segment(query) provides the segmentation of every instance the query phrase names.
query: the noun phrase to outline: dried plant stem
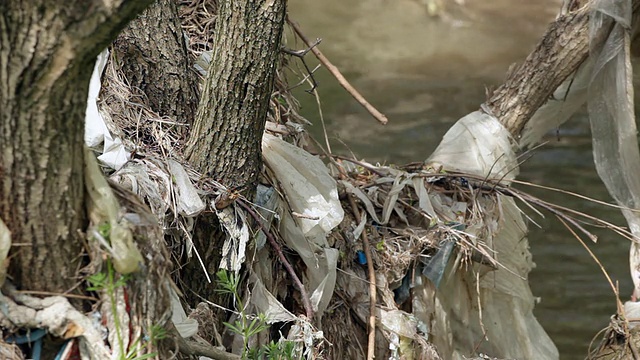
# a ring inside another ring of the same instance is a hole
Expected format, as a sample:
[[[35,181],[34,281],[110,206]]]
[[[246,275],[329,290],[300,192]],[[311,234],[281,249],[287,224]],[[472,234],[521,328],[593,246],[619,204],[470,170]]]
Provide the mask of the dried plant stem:
[[[287,21],[296,33],[311,50],[316,57],[336,79],[343,88],[359,103],[378,121],[382,124],[387,124],[388,120],[386,116],[379,111],[373,106],[349,83],[336,66],[331,63],[317,47],[313,46],[314,42],[309,40],[303,33],[299,25],[294,21],[287,17]]]
[[[619,314],[623,314],[624,307],[620,300],[619,292],[616,286],[613,282],[610,276],[598,258],[591,250],[582,239],[567,223],[564,218],[556,214],[557,219],[559,220],[580,243],[585,249],[594,261],[599,267],[612,289],[612,291],[616,299],[617,310]]]
[[[369,278],[370,306],[368,342],[367,355],[367,360],[372,360],[375,356],[375,337],[376,315],[376,308],[377,298],[375,272],[369,246],[369,242],[366,230],[366,228],[361,234],[363,245],[363,250],[366,256]],[[348,198],[357,222],[360,223],[361,219],[360,213],[356,204],[353,196],[349,194]]]
[[[304,308],[309,322],[312,321],[314,313],[308,294],[304,286],[291,265],[286,258],[275,238],[269,230],[263,223],[261,219],[251,207],[241,200],[235,201],[252,216],[262,231],[266,236],[269,242],[277,254],[284,267],[290,275],[294,283],[300,292]]]

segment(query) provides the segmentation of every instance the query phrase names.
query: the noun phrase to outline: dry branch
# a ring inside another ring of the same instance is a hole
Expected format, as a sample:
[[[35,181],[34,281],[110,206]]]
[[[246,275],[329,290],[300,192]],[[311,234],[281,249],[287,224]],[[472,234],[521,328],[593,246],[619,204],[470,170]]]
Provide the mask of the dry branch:
[[[273,235],[266,227],[263,223],[260,218],[252,208],[241,200],[236,202],[252,216],[269,241],[269,242],[276,252],[280,260],[292,279],[292,280],[300,292],[303,304],[308,321],[312,321],[313,317],[313,309],[307,291],[290,263],[289,263]]]
[[[346,79],[342,74],[337,67],[332,64],[314,44],[314,42],[309,40],[303,33],[299,25],[287,17],[287,21],[297,34],[310,49],[316,57],[336,79],[343,88],[357,101],[378,121],[382,124],[387,124],[388,120],[387,117],[370,104]]]

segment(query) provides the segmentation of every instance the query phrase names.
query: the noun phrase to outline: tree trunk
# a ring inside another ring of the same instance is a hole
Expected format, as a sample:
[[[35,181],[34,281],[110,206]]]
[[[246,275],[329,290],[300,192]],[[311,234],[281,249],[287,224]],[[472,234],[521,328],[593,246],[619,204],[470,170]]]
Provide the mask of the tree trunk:
[[[197,170],[219,181],[230,189],[239,189],[248,194],[252,194],[261,168],[261,141],[273,86],[273,80],[277,69],[286,7],[286,0],[261,0],[239,1],[226,0],[220,3],[216,26],[213,56],[193,128],[187,146],[186,155],[189,161]]]
[[[182,29],[176,6],[173,0],[159,0],[150,7],[128,25],[113,44],[114,58],[118,60],[118,65],[125,75],[129,85],[144,92],[148,100],[150,108],[161,116],[165,116],[183,124],[192,124],[198,104],[198,84],[199,80],[193,68],[192,62],[187,50],[187,42]]]
[[[42,1],[0,1],[0,124],[0,216],[11,231],[13,243],[9,273],[19,287],[32,290],[63,292],[71,289],[78,281],[75,275],[83,260],[83,232],[87,224],[83,175],[83,147],[84,119],[88,86],[95,57],[131,18],[149,4],[151,0],[137,1],[116,0],[108,2],[61,2],[40,0]]]
[[[213,54],[201,99],[187,146],[186,156],[191,165],[206,176],[213,178],[232,190],[239,190],[250,199],[253,195],[262,164],[261,153],[261,142],[278,62],[286,8],[286,0],[261,0],[239,1],[227,0],[219,3]],[[221,260],[221,251],[224,235],[214,215],[204,215],[199,218],[194,229],[194,244],[203,258],[210,275],[213,279]],[[185,292],[191,303],[200,301],[198,296],[212,300],[216,297],[214,285],[209,284],[199,262],[194,257],[182,270],[181,278],[190,290]]]

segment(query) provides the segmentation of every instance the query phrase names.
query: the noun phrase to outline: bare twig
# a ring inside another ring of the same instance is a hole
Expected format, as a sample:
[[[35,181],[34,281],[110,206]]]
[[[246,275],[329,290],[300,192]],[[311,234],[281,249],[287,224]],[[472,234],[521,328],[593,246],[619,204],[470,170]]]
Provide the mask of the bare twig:
[[[59,296],[72,299],[79,299],[91,301],[96,302],[100,300],[100,299],[94,297],[76,294],[62,293],[58,293],[45,291],[23,290],[16,290],[16,293],[20,294],[40,296]]]
[[[361,233],[363,245],[363,250],[366,256],[369,279],[370,304],[369,327],[368,339],[367,360],[372,360],[375,356],[375,341],[376,311],[377,295],[375,273],[373,266],[373,262],[370,251],[368,238],[366,230]],[[348,198],[357,222],[360,223],[361,219],[360,213],[354,199],[353,195],[349,195]]]
[[[305,60],[305,55],[314,48],[321,42],[321,39],[316,39],[316,41],[308,46],[310,46],[306,49],[300,50],[292,50],[284,47],[280,50],[285,53],[296,57],[300,59],[308,75],[304,78],[310,80],[312,84],[310,89],[304,91],[308,93],[313,94],[318,86],[318,83],[313,75],[316,69],[311,70]]]
[[[294,283],[300,292],[308,321],[312,321],[314,312],[307,291],[291,265],[286,258],[279,245],[273,235],[263,223],[261,219],[253,209],[239,198],[236,202],[252,216],[262,231],[266,236],[269,242],[276,252],[280,260],[290,275]]]
[[[387,124],[388,120],[386,116],[380,112],[367,101],[346,79],[341,73],[337,67],[332,64],[314,44],[314,42],[308,39],[303,33],[299,25],[294,21],[287,17],[287,21],[294,30],[297,35],[310,49],[316,57],[336,79],[343,88],[357,101],[377,120],[382,124]]]
[[[614,284],[610,276],[602,264],[597,257],[585,243],[582,239],[567,223],[561,216],[555,215],[558,219],[582,245],[599,267],[612,289],[612,291],[616,298],[617,309],[620,314],[623,312],[624,307],[620,300],[619,292],[617,288]]]
[[[361,161],[359,161],[353,158],[351,158],[344,156],[331,154],[330,156],[341,160],[347,161],[360,166],[374,173],[379,176],[384,176],[384,174],[375,167],[370,164],[367,164]]]

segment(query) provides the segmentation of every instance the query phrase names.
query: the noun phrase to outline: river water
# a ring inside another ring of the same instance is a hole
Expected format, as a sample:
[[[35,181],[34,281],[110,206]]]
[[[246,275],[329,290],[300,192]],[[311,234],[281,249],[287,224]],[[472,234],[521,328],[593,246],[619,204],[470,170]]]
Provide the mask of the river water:
[[[381,126],[350,98],[324,68],[316,72],[328,136],[334,153],[352,153],[371,162],[402,164],[426,159],[435,148],[442,136],[457,119],[478,108],[485,99],[485,89],[494,88],[501,83],[509,66],[524,59],[539,39],[560,8],[560,0],[474,0],[458,1],[444,0],[446,7],[440,17],[430,17],[426,6],[427,0],[295,0],[290,2],[290,17],[300,23],[308,38],[323,38],[320,48],[371,103],[388,116],[390,124]],[[541,227],[530,226],[530,245],[537,267],[530,275],[530,282],[535,296],[542,298],[534,313],[560,349],[561,359],[584,359],[591,340],[615,312],[615,300],[611,289],[598,267],[581,245],[550,214],[544,218],[534,217]],[[611,201],[593,167],[589,127],[585,116],[576,116],[573,120],[548,136],[548,143],[537,151],[522,165],[520,179],[543,185],[566,189],[606,201]],[[598,243],[589,245],[614,280],[618,282],[623,301],[628,299],[632,286],[628,270],[628,241],[610,232],[600,229],[591,229],[599,238]],[[615,210],[556,193],[526,189],[539,197],[623,225],[623,219]],[[299,90],[303,115],[315,124],[311,130],[319,138],[323,137],[315,98]],[[288,47],[303,48],[290,40]]]

